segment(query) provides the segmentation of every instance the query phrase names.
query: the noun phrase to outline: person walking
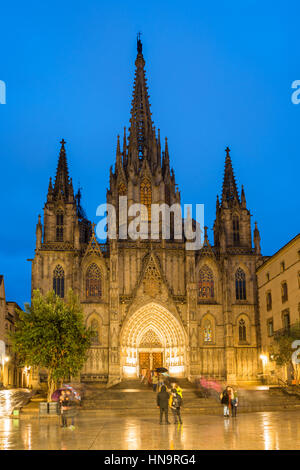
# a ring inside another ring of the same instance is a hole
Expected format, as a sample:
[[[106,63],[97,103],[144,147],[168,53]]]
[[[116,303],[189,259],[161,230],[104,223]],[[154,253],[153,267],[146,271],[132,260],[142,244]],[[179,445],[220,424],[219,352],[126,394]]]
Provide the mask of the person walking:
[[[166,424],[170,424],[168,420],[168,406],[170,394],[166,391],[166,388],[163,384],[160,391],[157,395],[157,407],[160,408],[160,424],[162,424],[163,416],[164,413],[165,417],[165,422]]]
[[[182,398],[177,391],[176,388],[172,388],[171,391],[171,395],[169,399],[169,405],[172,411],[173,416],[174,420],[174,424],[175,424],[179,421],[180,424],[182,424],[181,414],[180,413],[180,409],[182,405]]]
[[[63,390],[62,391],[59,398],[59,403],[61,419],[61,427],[66,427],[66,417],[64,413],[63,405],[63,401],[64,401],[66,396],[66,392],[67,391]]]
[[[175,389],[178,394],[181,398],[182,400],[183,398],[182,390],[176,382],[173,382],[171,385],[171,390],[174,389]]]
[[[236,417],[237,415],[238,399],[237,391],[235,390],[233,390],[233,396],[231,400],[232,417]]]
[[[72,430],[76,429],[75,428],[74,424],[74,420],[76,413],[76,406],[71,394],[70,390],[66,390],[68,391],[63,392],[61,403],[62,423],[62,427],[67,427],[67,417],[71,418],[71,425],[68,427]]]
[[[224,417],[229,417],[229,401],[230,399],[228,389],[230,387],[226,387],[220,395],[220,399],[222,406],[223,404],[224,410]]]
[[[152,376],[152,381],[153,391],[156,392],[158,384],[158,378],[157,373],[154,373],[153,378]]]

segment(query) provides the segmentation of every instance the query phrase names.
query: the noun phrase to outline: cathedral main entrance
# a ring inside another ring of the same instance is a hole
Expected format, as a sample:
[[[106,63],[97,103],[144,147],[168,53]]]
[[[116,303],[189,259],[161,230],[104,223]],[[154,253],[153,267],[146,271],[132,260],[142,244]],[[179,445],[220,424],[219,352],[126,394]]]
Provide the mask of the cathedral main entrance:
[[[163,367],[163,353],[161,352],[140,352],[139,355],[139,365],[140,369],[147,369],[154,370],[159,367]]]
[[[186,372],[186,345],[185,334],[180,321],[170,312],[165,308],[155,303],[149,303],[132,314],[122,327],[121,338],[121,373],[122,377],[128,377],[136,378],[141,376],[148,370],[154,370],[159,367],[165,367],[172,376],[185,376]]]

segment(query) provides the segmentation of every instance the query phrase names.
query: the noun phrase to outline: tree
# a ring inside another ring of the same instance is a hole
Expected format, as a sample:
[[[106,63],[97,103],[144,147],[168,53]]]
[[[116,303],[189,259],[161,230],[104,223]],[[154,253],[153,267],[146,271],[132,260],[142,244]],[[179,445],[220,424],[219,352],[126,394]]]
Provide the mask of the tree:
[[[289,366],[293,372],[295,379],[297,376],[297,368],[293,359],[293,355],[295,352],[295,348],[292,347],[293,342],[300,339],[300,322],[283,331],[279,334],[275,335],[273,344],[270,350],[271,356],[272,354],[277,365],[282,366]]]
[[[87,353],[91,343],[91,339],[94,333],[91,329],[87,329],[84,324],[82,310],[77,296],[69,289],[66,302],[52,291],[43,296],[37,289],[33,293],[32,303],[25,306],[25,312],[18,310],[19,321],[17,319],[15,332],[10,335],[13,347],[23,365],[46,368],[48,372],[48,401],[51,401],[51,396],[58,383],[67,377],[76,375],[82,368],[87,358]]]

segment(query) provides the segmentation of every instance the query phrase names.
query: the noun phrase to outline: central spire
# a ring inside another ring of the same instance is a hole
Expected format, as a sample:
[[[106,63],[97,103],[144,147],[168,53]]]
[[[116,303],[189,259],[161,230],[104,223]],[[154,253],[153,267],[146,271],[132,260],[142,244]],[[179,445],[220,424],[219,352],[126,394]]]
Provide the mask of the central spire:
[[[233,170],[229,146],[225,150],[226,154],[225,163],[224,179],[223,183],[222,198],[222,206],[225,202],[230,208],[236,201],[236,204],[240,202],[234,175]]]
[[[140,168],[140,163],[143,159],[147,159],[151,169],[154,169],[158,162],[157,151],[157,143],[151,115],[146,75],[145,72],[145,61],[142,52],[142,41],[141,43],[140,32],[137,37],[137,55],[135,63],[136,68],[135,73],[133,96],[132,102],[129,135],[128,162],[133,164],[136,168]]]

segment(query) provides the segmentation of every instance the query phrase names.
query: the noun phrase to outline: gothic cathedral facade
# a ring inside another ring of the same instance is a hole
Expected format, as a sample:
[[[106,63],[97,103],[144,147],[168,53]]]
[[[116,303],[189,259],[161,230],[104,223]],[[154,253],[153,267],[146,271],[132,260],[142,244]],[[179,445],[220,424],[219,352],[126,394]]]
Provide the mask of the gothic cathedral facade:
[[[145,239],[141,237],[134,240],[119,236],[102,244],[97,241],[93,224],[87,218],[81,206],[81,193],[74,194],[72,180],[69,176],[64,139],[62,141],[55,181],[50,180],[42,225],[40,216],[37,224],[35,254],[32,264],[32,290],[39,288],[43,294],[52,289],[63,298],[70,287],[79,296],[87,326],[93,326],[94,336],[88,359],[81,373],[81,380],[114,383],[126,377],[138,377],[143,369],[167,368],[172,376],[184,377],[207,376],[231,382],[256,380],[259,369],[258,351],[260,346],[256,267],[261,258],[259,233],[256,225],[252,244],[250,213],[247,207],[243,186],[240,196],[236,185],[229,148],[226,149],[225,169],[221,200],[217,198],[214,228],[214,242],[210,243],[205,229],[204,244],[198,249],[186,250],[186,237],[175,238],[172,226],[170,238]],[[160,137],[152,122],[142,47],[139,39],[129,132],[124,131],[124,139],[122,147],[118,137],[115,166],[111,168],[107,202],[114,205],[118,218],[120,196],[127,196],[128,207],[135,203],[144,203],[151,220],[151,204],[180,204],[181,199],[170,164],[167,138],[162,151]]]

